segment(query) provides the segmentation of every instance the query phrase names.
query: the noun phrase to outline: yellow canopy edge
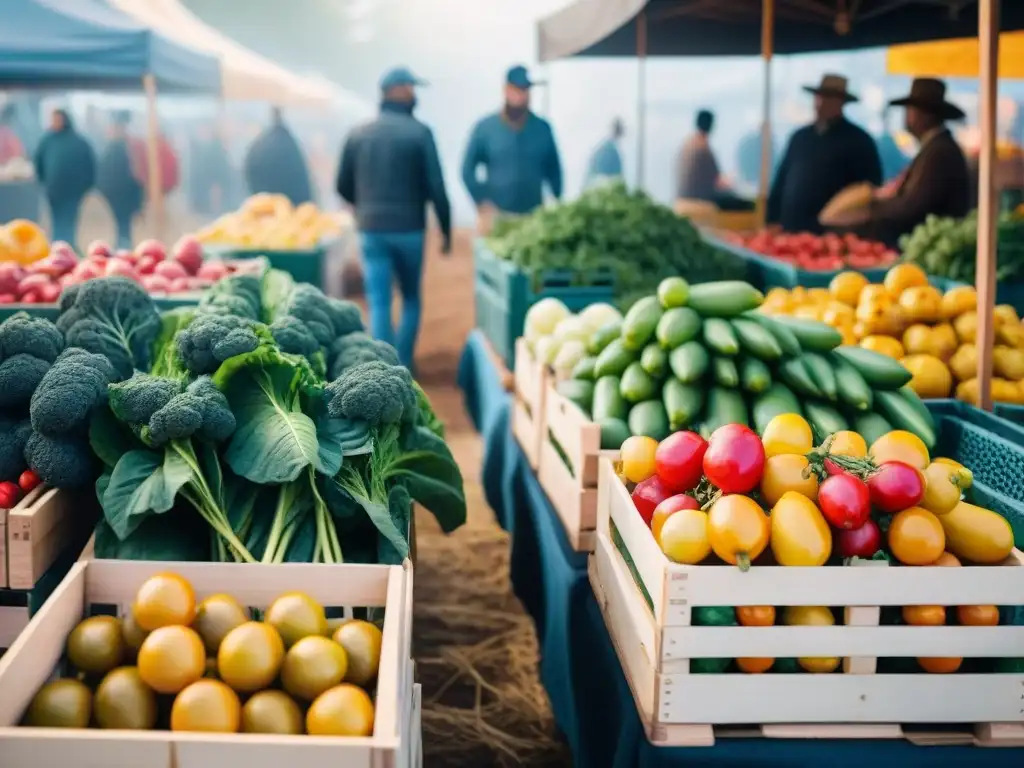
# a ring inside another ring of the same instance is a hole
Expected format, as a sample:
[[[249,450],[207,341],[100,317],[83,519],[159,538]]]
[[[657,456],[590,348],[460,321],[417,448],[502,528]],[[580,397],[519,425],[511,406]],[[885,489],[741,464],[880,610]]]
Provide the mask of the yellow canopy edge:
[[[977,38],[971,38],[891,46],[887,51],[887,74],[923,77],[956,78],[977,78],[979,74],[979,44]],[[999,45],[999,78],[1024,79],[1024,32],[1002,33]]]

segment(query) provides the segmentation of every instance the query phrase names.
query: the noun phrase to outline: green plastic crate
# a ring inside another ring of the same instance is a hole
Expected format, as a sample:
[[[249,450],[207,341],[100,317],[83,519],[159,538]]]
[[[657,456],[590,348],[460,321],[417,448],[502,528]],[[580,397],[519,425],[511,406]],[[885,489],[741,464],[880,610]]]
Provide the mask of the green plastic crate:
[[[480,329],[509,369],[513,370],[515,341],[523,334],[526,314],[532,305],[545,298],[558,298],[573,312],[579,311],[594,303],[612,301],[614,297],[614,279],[611,273],[582,275],[562,270],[551,270],[532,276],[525,273],[512,264],[496,256],[482,239],[474,244],[476,327]]]
[[[209,255],[224,259],[242,259],[265,258],[269,263],[270,267],[287,272],[298,282],[309,283],[323,290],[325,283],[326,256],[331,244],[325,243],[314,249],[278,251],[263,249],[236,249],[207,246],[204,251]]]

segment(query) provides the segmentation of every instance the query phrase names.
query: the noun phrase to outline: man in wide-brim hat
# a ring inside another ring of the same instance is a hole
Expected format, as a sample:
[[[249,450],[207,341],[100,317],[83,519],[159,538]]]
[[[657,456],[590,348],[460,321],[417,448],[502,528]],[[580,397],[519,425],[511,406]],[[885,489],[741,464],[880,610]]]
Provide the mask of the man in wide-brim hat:
[[[820,232],[819,214],[833,196],[850,185],[866,182],[876,186],[881,183],[881,166],[875,142],[867,132],[847,119],[844,114],[845,105],[858,100],[849,92],[847,78],[827,73],[818,86],[808,86],[804,89],[814,94],[815,122],[796,131],[790,139],[776,174],[768,201],[768,222],[791,232],[805,231]]]

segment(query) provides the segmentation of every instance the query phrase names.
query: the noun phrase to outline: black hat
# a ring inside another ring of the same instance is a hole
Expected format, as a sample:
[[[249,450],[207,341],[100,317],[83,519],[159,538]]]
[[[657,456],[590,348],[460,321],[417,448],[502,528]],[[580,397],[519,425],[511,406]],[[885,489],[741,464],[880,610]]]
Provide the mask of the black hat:
[[[833,74],[824,74],[821,83],[818,87],[810,86],[804,86],[805,90],[816,95],[837,97],[848,103],[857,102],[858,98],[848,92],[847,88],[848,84],[847,78]]]
[[[946,86],[943,81],[932,78],[915,78],[912,83],[910,94],[905,97],[890,101],[890,106],[912,106],[939,117],[944,120],[962,120],[966,115],[960,108],[946,100]]]

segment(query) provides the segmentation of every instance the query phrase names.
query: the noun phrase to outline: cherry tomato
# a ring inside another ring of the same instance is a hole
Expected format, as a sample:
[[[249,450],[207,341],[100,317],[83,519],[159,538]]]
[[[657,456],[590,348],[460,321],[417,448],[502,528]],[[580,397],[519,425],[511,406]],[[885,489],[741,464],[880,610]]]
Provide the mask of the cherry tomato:
[[[887,514],[893,514],[918,505],[923,497],[925,488],[922,475],[914,466],[898,461],[884,462],[867,480],[872,504],[881,511]]]
[[[737,620],[741,626],[772,626],[775,622],[776,612],[774,606],[738,606],[736,609]]]
[[[10,509],[16,506],[21,497],[21,490],[16,483],[10,481],[0,482],[0,509]]]
[[[20,488],[24,493],[28,493],[37,487],[41,481],[37,474],[32,470],[25,470],[19,478],[18,484]]]
[[[672,490],[664,485],[657,475],[653,475],[638,483],[631,495],[633,502],[646,525],[650,526],[654,511],[661,502],[674,495]]]
[[[693,490],[700,482],[703,472],[703,461],[708,444],[701,436],[693,432],[681,431],[670,435],[658,445],[655,455],[655,471],[664,484],[679,493]]]
[[[835,536],[835,551],[843,558],[855,557],[868,558],[872,557],[881,547],[882,537],[880,529],[876,523],[869,518],[859,528],[847,529],[840,529]]]
[[[869,519],[871,508],[871,497],[868,487],[864,482],[849,474],[841,474],[828,477],[819,487],[817,501],[822,514],[831,525],[839,529],[858,529]]]
[[[666,520],[673,514],[681,510],[688,509],[699,510],[700,506],[696,499],[684,494],[676,494],[664,500],[656,506],[651,519],[651,529],[655,539],[660,545],[660,532]]]
[[[710,437],[703,459],[704,474],[710,482],[725,494],[746,494],[759,486],[766,458],[764,447],[758,435],[746,426],[738,424],[727,424],[715,430]]]
[[[658,444],[653,438],[642,436],[631,436],[623,443],[620,450],[623,470],[623,474],[628,481],[638,483],[652,476],[655,471],[655,457]]]

